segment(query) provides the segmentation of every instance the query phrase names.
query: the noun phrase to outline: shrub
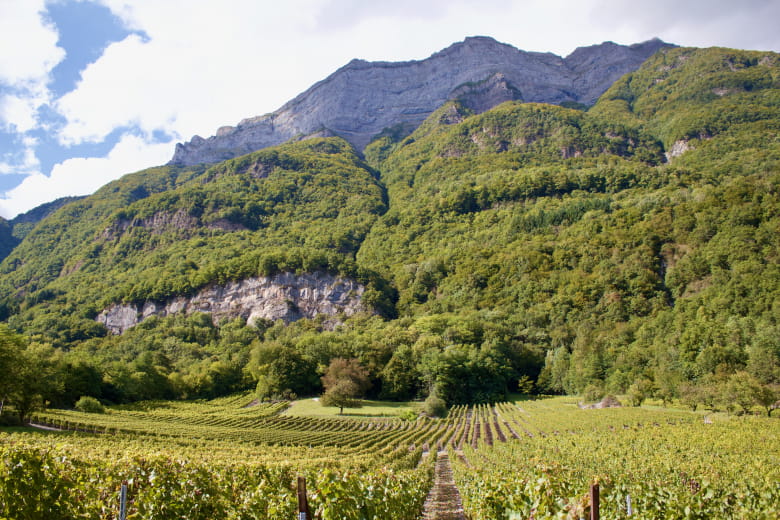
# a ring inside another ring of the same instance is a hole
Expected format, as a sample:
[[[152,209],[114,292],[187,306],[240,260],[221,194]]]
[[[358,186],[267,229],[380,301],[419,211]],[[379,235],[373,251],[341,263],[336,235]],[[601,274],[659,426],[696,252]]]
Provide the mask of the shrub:
[[[583,392],[583,399],[587,402],[596,402],[601,400],[605,395],[605,391],[602,385],[592,383],[587,385]]]
[[[75,407],[76,409],[82,412],[89,413],[104,413],[105,409],[103,405],[96,398],[88,396],[83,396],[76,402]]]
[[[423,410],[425,414],[431,417],[444,417],[447,413],[447,406],[445,401],[436,395],[436,393],[431,393],[424,402],[423,406]]]
[[[413,421],[417,419],[418,415],[414,410],[407,409],[399,413],[399,418],[404,421]]]

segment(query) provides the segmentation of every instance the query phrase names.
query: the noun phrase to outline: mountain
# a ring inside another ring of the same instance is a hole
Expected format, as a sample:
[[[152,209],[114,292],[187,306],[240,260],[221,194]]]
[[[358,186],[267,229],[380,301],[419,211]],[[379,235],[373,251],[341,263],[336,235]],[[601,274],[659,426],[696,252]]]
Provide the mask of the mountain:
[[[765,385],[780,384],[780,139],[780,56],[771,52],[663,47],[636,68],[615,80],[588,110],[527,100],[528,87],[496,76],[481,85],[464,87],[473,95],[448,97],[412,130],[404,119],[385,128],[360,150],[339,136],[293,140],[213,164],[167,165],[127,175],[88,197],[63,206],[40,222],[0,265],[0,312],[12,328],[25,333],[70,382],[45,398],[63,406],[88,393],[114,402],[165,397],[207,397],[256,386],[264,396],[318,393],[321,371],[334,358],[357,358],[371,375],[373,395],[399,400],[425,394],[433,387],[450,403],[492,401],[528,377],[543,393],[651,393],[664,400],[685,394],[704,402],[707,392],[737,377]],[[509,99],[493,107],[474,92],[510,92]]]
[[[18,245],[19,241],[13,234],[13,225],[0,216],[0,260],[4,258]]]
[[[354,60],[292,100],[274,113],[244,120],[235,127],[221,127],[216,135],[205,139],[195,135],[189,143],[178,144],[170,164],[185,165],[216,162],[307,135],[343,137],[360,152],[378,133],[387,128],[400,125],[409,133],[448,99],[459,99],[478,113],[509,100],[523,100],[527,102],[592,104],[620,76],[635,69],[654,52],[669,45],[657,39],[626,47],[609,42],[598,45],[579,48],[565,59],[550,53],[525,52],[487,37],[472,37],[451,46],[424,60],[395,63]]]
[[[83,197],[64,197],[54,201],[43,204],[25,213],[18,215],[10,221],[0,218],[0,260],[4,259],[21,241],[30,231],[36,224],[61,207]]]

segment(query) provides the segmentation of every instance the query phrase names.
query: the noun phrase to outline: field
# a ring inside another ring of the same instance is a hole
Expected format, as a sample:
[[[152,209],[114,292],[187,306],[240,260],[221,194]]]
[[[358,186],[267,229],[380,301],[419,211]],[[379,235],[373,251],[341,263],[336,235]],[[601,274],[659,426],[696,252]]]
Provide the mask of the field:
[[[291,416],[286,404],[252,405],[252,395],[240,395],[213,401],[187,402],[150,402],[112,409],[102,415],[52,409],[35,417],[34,422],[69,431],[8,431],[0,434],[0,518],[118,518],[120,484],[128,482],[128,519],[296,518],[296,476],[306,476],[311,512],[323,520],[340,518],[419,519],[433,479],[437,453],[447,455],[467,518],[581,518],[589,511],[588,487],[596,481],[601,486],[601,518],[661,518],[730,518],[777,519],[780,496],[780,424],[776,418],[715,416],[705,423],[702,415],[685,411],[649,408],[579,409],[572,399],[560,398],[453,408],[447,418],[405,421],[397,417],[347,417],[300,415],[315,404],[308,401]],[[380,404],[356,410],[391,414],[394,407]]]
[[[396,417],[404,411],[415,411],[420,407],[419,403],[380,401],[364,401],[362,406],[358,408],[344,409],[343,417]],[[289,408],[282,412],[282,415],[301,416],[336,416],[339,412],[339,408],[322,406],[318,398],[311,398],[294,401]]]

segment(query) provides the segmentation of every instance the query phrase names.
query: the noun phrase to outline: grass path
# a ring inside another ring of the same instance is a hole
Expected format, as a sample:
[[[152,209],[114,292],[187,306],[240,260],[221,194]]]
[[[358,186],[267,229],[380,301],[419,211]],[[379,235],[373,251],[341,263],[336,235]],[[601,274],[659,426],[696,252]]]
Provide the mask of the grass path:
[[[280,415],[293,416],[314,416],[366,418],[369,417],[397,417],[403,412],[409,410],[416,410],[420,407],[419,403],[363,400],[361,408],[345,408],[343,415],[339,415],[339,407],[323,407],[318,398],[310,398],[308,399],[300,399],[293,402],[290,407],[283,411]]]
[[[435,469],[435,480],[424,505],[422,520],[466,520],[463,509],[460,494],[454,480],[447,451],[438,451]]]

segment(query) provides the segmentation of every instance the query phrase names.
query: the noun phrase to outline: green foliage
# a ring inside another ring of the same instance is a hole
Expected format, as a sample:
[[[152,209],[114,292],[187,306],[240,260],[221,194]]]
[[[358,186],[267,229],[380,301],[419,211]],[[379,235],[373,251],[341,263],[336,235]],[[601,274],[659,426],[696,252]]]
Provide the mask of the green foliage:
[[[780,86],[779,59],[775,53],[714,48],[704,49],[672,48],[663,49],[644,63],[640,69],[619,79],[599,100],[590,111],[598,116],[632,125],[642,124],[669,147],[677,140],[702,136],[713,136],[742,123],[764,120],[776,120],[778,104],[776,91]]]
[[[101,402],[93,397],[87,396],[82,396],[75,404],[75,409],[87,413],[105,413],[105,409]]]
[[[273,341],[257,343],[253,350],[250,365],[254,376],[258,381],[256,390],[257,396],[260,400],[271,399],[279,399],[290,393],[303,394],[310,393],[316,387],[317,381],[311,377],[317,367],[308,359],[304,358],[301,352],[289,346]]]
[[[628,396],[629,400],[633,406],[639,406],[652,395],[653,383],[648,379],[643,378],[636,381],[628,388]]]
[[[4,259],[18,244],[20,240],[13,235],[13,228],[8,221],[1,217],[0,218],[0,260]]]
[[[322,378],[322,382],[325,392],[320,399],[323,406],[334,406],[340,408],[340,414],[343,413],[343,408],[358,408],[362,405],[359,397],[364,396],[371,384],[368,371],[360,365],[359,360],[355,359],[333,358],[330,363]]]
[[[776,486],[778,473],[774,448],[780,432],[777,421],[750,417],[706,424],[696,414],[631,408],[619,408],[600,410],[580,410],[560,400],[523,402],[523,412],[501,407],[502,417],[517,417],[524,428],[533,433],[519,442],[495,443],[491,446],[464,446],[463,457],[451,457],[455,482],[461,493],[464,509],[469,518],[484,520],[499,518],[587,518],[590,512],[589,485],[598,483],[600,490],[600,514],[602,518],[744,518],[769,519],[775,517],[780,491]],[[717,464],[712,463],[712,453],[718,453]],[[626,511],[629,496],[632,512]]]
[[[443,399],[439,397],[435,391],[427,397],[423,404],[423,412],[429,417],[439,418],[447,416],[447,404]]]
[[[155,168],[124,177],[84,199],[63,206],[38,224],[0,265],[0,314],[37,344],[51,345],[58,390],[34,393],[59,406],[71,406],[83,394],[113,402],[170,397],[211,397],[254,387],[261,398],[319,394],[321,375],[334,358],[358,359],[372,385],[368,395],[392,399],[417,399],[435,384],[448,404],[494,402],[532,382],[539,393],[629,393],[635,403],[653,396],[667,403],[681,398],[693,406],[725,407],[719,392],[734,374],[747,373],[757,384],[731,386],[761,393],[780,384],[780,351],[777,304],[780,299],[780,59],[770,52],[666,48],[617,83],[590,109],[509,102],[476,116],[457,102],[446,103],[413,132],[405,124],[385,130],[364,150],[365,162],[341,139],[311,139],[253,153],[205,168]],[[208,316],[151,318],[116,338],[94,320],[97,314],[115,302],[165,301],[216,284],[282,272],[305,273],[325,271],[352,278],[367,286],[362,300],[382,316],[324,317],[287,324],[213,323]]]
[[[391,418],[345,419],[275,415],[284,404],[247,406],[254,398],[249,392],[212,401],[148,402],[114,408],[110,414],[100,415],[53,409],[40,418],[64,427],[104,432],[43,435],[39,433],[0,433],[0,515],[11,518],[95,518],[116,516],[120,483],[128,483],[128,515],[139,518],[285,518],[295,515],[297,474],[306,478],[310,510],[322,518],[419,518],[432,478],[435,456],[422,457],[423,445],[460,449],[462,456],[449,458],[466,513],[472,518],[498,519],[508,511],[524,516],[578,517],[587,512],[587,485],[598,480],[602,490],[602,513],[612,518],[625,516],[626,494],[631,496],[635,515],[640,518],[705,516],[709,518],[772,518],[778,501],[776,451],[780,430],[777,420],[758,417],[733,417],[706,425],[698,414],[677,410],[626,408],[580,411],[569,398],[547,399],[471,407],[454,406],[446,419],[406,422]],[[713,450],[719,454],[717,466],[710,461]]]
[[[403,411],[399,414],[399,418],[404,421],[413,421],[417,419],[418,415],[414,410],[408,409]]]
[[[517,390],[519,394],[529,395],[533,392],[534,388],[534,382],[529,376],[525,375],[520,378],[518,382],[518,386]]]
[[[375,304],[387,307],[383,284],[368,270],[356,268],[353,256],[377,216],[385,210],[382,190],[366,165],[360,161],[346,142],[334,139],[304,141],[254,153],[202,170],[163,167],[129,175],[102,188],[95,195],[63,207],[41,223],[1,266],[0,296],[15,313],[14,321],[29,334],[39,334],[59,347],[106,334],[93,320],[99,311],[116,302],[164,301],[170,297],[190,294],[207,285],[284,272],[330,271],[358,279],[372,288]],[[57,318],[63,314],[70,318],[64,322]]]
[[[4,374],[0,382],[0,399],[6,399],[16,388],[22,361],[22,354],[24,347],[24,339],[13,331],[9,329],[6,325],[0,323],[0,373]]]

